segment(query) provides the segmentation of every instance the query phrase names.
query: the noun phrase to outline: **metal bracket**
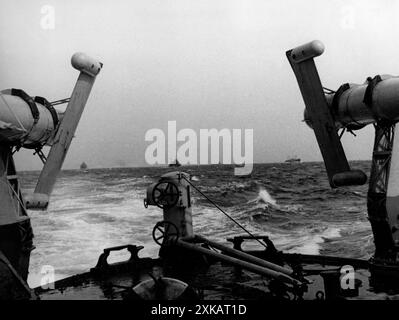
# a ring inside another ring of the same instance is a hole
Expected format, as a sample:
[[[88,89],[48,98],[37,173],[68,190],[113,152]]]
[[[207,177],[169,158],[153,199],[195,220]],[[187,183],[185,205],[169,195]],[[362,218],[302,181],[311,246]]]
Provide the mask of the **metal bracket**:
[[[98,260],[97,264],[93,269],[92,267],[91,272],[95,271],[99,271],[105,270],[110,266],[107,261],[108,258],[112,250],[113,251],[119,251],[125,249],[130,252],[131,256],[127,262],[129,263],[133,263],[139,260],[138,253],[138,252],[144,248],[143,246],[129,245],[121,245],[123,246],[118,246],[104,249]]]

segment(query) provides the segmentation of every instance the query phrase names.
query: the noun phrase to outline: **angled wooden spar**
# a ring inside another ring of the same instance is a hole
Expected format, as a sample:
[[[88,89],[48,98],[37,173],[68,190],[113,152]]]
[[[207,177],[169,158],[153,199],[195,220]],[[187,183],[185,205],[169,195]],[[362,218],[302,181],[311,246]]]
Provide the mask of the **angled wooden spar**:
[[[28,208],[43,208],[47,207],[46,200],[51,193],[53,189],[57,176],[60,171],[66,155],[80,119],[96,77],[99,73],[102,67],[101,63],[89,57],[82,53],[75,53],[71,60],[72,66],[81,72],[79,76],[62,120],[57,131],[46,162],[40,176],[33,195],[25,199]]]
[[[319,41],[313,41],[286,52],[287,57],[295,74],[302,96],[306,106],[306,110],[310,118],[311,125],[313,129],[324,160],[325,165],[331,187],[336,187],[344,185],[353,185],[364,184],[368,178],[362,171],[356,170],[351,171],[338,135],[336,127],[325,97],[323,89],[313,58],[322,54],[324,50],[324,45]]]

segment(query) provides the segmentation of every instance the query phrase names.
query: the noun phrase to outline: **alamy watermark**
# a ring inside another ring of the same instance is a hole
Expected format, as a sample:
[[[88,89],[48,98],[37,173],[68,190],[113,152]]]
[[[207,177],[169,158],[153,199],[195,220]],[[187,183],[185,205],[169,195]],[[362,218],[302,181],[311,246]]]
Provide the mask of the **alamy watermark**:
[[[188,164],[192,165],[219,164],[234,164],[238,166],[234,170],[234,175],[247,175],[251,173],[253,168],[253,129],[223,129],[219,130],[215,129],[200,129],[198,135],[195,130],[187,128],[177,131],[176,125],[176,121],[168,121],[168,131],[166,136],[163,130],[155,128],[148,130],[145,135],[145,141],[152,143],[146,147],[145,156],[146,163],[151,165],[158,164],[163,165],[177,160],[182,165]]]
[[[55,275],[55,270],[53,266],[49,265],[45,265],[43,266],[42,266],[40,274],[41,274],[40,285],[42,289],[54,289]]]
[[[41,7],[40,12],[41,14],[40,25],[43,30],[54,30],[55,28],[55,7],[51,5],[45,5]]]
[[[352,289],[352,290],[355,289],[355,281],[356,275],[353,266],[349,265],[344,265],[346,266],[342,266],[340,270],[341,275],[340,280],[340,285],[343,290]]]

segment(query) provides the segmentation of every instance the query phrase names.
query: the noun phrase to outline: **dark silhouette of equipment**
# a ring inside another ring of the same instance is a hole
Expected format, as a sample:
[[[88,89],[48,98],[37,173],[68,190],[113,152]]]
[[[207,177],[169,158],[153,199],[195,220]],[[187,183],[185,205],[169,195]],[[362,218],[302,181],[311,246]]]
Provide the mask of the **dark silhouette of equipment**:
[[[394,138],[397,129],[395,125],[399,118],[399,77],[385,75],[370,77],[362,84],[343,84],[335,91],[323,87],[320,80],[313,58],[322,55],[325,46],[319,41],[314,41],[287,51],[286,55],[294,72],[305,103],[305,121],[314,131],[325,165],[331,187],[358,185],[364,184],[368,178],[361,170],[351,170],[347,160],[340,140],[345,131],[351,132],[362,129],[366,125],[372,124],[375,129],[375,136],[367,202],[369,219],[371,224],[376,248],[374,258],[375,263],[391,263],[397,265],[399,261],[399,140]]]

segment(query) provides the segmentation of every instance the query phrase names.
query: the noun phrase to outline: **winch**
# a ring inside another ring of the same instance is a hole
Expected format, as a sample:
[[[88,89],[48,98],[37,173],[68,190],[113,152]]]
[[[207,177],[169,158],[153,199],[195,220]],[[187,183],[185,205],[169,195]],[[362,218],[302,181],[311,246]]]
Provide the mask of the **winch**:
[[[158,182],[149,186],[147,190],[147,197],[144,201],[144,206],[152,205],[157,206],[163,210],[163,221],[159,222],[155,228],[153,233],[154,239],[160,245],[160,241],[163,237],[162,229],[164,229],[165,237],[170,239],[170,236],[185,237],[193,237],[192,214],[190,191],[190,186],[187,181],[190,179],[190,175],[182,172],[171,172],[162,176]],[[160,236],[155,236],[156,231],[162,232]]]

